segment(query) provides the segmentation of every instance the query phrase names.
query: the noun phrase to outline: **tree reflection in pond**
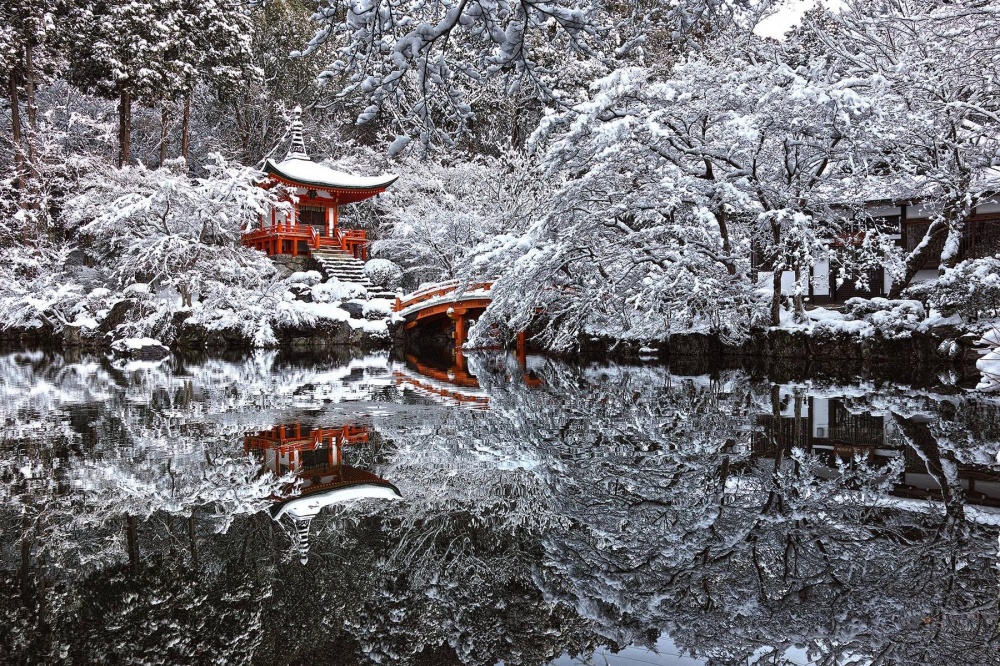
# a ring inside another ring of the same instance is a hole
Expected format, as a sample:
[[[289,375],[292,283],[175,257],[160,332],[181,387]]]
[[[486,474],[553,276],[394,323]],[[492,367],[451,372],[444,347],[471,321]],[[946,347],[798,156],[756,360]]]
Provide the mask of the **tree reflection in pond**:
[[[473,377],[488,409],[468,410],[441,405],[448,373],[429,382],[412,377],[417,369],[381,356],[289,362],[269,353],[238,361],[172,359],[154,366],[31,353],[0,356],[5,434],[0,449],[3,501],[0,641],[10,661],[34,663],[260,663],[541,664],[627,648],[681,652],[707,663],[997,663],[1000,406],[990,400],[930,381],[918,387],[874,378],[847,381],[797,375],[773,380],[737,369],[680,375],[660,366],[574,365],[530,358],[530,374],[503,356],[469,356],[462,380]],[[321,504],[311,523],[308,564],[300,564],[304,543],[271,516],[333,483],[361,480],[397,489],[403,499],[358,498]]]

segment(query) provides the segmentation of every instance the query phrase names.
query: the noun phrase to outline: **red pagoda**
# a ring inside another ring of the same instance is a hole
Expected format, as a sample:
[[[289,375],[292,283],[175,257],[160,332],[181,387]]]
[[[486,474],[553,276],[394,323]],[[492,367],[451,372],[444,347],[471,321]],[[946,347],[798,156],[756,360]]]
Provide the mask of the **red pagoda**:
[[[244,446],[247,453],[255,452],[263,458],[264,466],[278,476],[290,472],[296,476],[298,495],[276,498],[271,510],[272,517],[279,522],[287,515],[295,528],[291,536],[303,564],[308,561],[309,529],[312,519],[325,508],[343,502],[360,499],[395,499],[401,497],[399,490],[391,483],[366,470],[356,468],[343,463],[343,446],[348,445],[363,445],[369,441],[369,430],[365,426],[347,425],[337,428],[303,428],[301,424],[280,425],[245,438]]]
[[[262,217],[260,228],[248,230],[242,235],[243,243],[272,255],[306,256],[320,250],[339,250],[362,260],[367,260],[367,239],[365,230],[343,229],[339,225],[340,206],[362,201],[381,193],[399,177],[391,174],[374,177],[363,177],[335,170],[311,160],[305,148],[301,118],[301,108],[297,106],[293,111],[290,127],[291,143],[288,153],[282,161],[267,160],[262,170],[269,175],[261,187],[270,188],[283,185],[283,201],[291,203],[291,207],[283,206],[272,209],[269,217]]]

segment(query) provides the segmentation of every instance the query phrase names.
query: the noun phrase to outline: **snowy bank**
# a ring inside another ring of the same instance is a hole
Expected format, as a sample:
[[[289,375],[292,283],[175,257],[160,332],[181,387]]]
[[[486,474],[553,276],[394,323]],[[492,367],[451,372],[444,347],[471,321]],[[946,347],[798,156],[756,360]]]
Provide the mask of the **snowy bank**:
[[[975,344],[987,323],[967,324],[955,315],[945,318],[932,313],[929,317],[918,301],[877,299],[850,299],[842,311],[820,308],[808,311],[797,320],[790,312],[783,312],[781,326],[755,330],[742,342],[728,342],[710,331],[699,330],[664,336],[657,340],[631,340],[598,335],[583,336],[580,348],[587,353],[614,349],[628,356],[699,356],[713,358],[724,356],[778,359],[834,359],[893,364],[920,363],[954,363],[973,364],[980,356]]]
[[[398,319],[385,299],[368,299],[364,286],[332,280],[320,283],[315,276],[301,274],[255,290],[243,289],[182,305],[176,295],[168,290],[156,293],[145,284],[132,284],[118,291],[98,288],[81,297],[81,289],[64,292],[76,295],[59,312],[50,300],[33,299],[33,311],[23,307],[21,316],[0,326],[0,341],[17,344],[109,350],[125,356],[150,360],[161,357],[170,349],[245,350],[257,348],[283,348],[298,351],[321,351],[344,344],[369,349],[390,347]]]

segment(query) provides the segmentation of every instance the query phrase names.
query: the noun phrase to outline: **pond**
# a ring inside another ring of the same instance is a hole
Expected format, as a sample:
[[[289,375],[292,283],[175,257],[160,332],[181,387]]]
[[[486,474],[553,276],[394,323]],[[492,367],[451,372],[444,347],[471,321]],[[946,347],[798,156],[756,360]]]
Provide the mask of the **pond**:
[[[651,664],[814,663],[997,664],[998,660],[998,536],[1000,521],[1000,405],[948,372],[853,372],[850,367],[770,369],[649,363],[567,362],[532,356],[524,363],[503,354],[471,354],[450,365],[358,353],[332,358],[292,358],[269,352],[234,359],[173,357],[157,364],[34,352],[1,354],[3,437],[0,452],[3,495],[0,648],[12,663],[495,664]]]

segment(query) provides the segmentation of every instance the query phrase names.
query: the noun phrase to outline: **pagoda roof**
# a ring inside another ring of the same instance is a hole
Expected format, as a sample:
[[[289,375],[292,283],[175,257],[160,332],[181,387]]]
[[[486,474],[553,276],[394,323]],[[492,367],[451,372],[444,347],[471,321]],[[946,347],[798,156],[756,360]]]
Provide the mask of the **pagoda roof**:
[[[286,514],[294,518],[309,518],[316,515],[324,508],[338,503],[360,499],[397,499],[402,497],[395,485],[367,471],[344,465],[341,478],[331,482],[315,484],[302,489],[301,495],[278,501],[271,508],[271,515],[276,521]]]
[[[360,200],[381,192],[398,179],[398,175],[388,174],[372,177],[359,176],[336,170],[298,155],[291,155],[280,163],[268,158],[263,168],[264,172],[273,177],[292,185],[321,189],[348,195],[352,200]],[[361,198],[354,198],[361,194]]]

